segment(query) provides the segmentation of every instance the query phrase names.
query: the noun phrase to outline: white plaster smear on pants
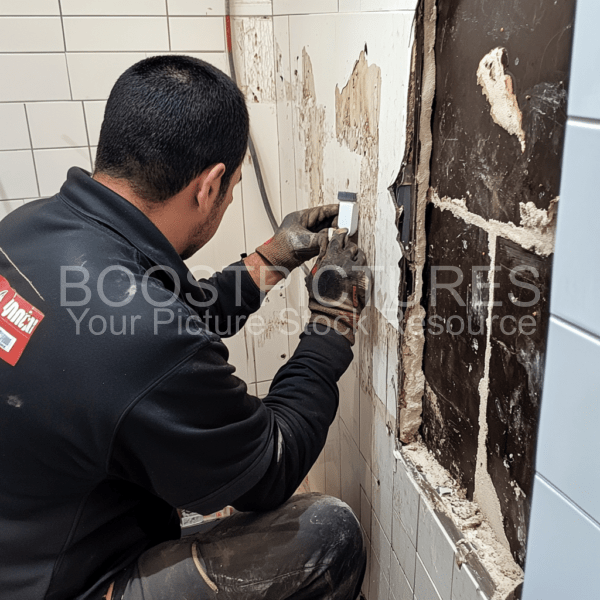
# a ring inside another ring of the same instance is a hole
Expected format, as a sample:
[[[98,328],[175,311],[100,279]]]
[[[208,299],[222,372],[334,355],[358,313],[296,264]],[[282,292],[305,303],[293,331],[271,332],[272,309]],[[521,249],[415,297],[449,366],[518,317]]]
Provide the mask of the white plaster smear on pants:
[[[522,127],[522,115],[513,88],[513,82],[511,76],[505,73],[505,67],[503,61],[507,51],[503,48],[499,47],[492,50],[481,59],[477,72],[477,80],[489,102],[491,107],[491,115],[494,122],[503,128],[511,135],[515,135],[520,141],[522,152],[524,152],[526,147],[525,134]]]

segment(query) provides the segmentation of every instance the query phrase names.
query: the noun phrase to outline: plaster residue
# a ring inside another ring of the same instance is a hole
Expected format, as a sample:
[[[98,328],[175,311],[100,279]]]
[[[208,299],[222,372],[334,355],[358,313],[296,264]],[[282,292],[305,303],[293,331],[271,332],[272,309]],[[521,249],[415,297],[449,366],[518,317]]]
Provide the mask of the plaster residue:
[[[435,489],[445,488],[451,492],[443,495],[437,495],[433,498],[434,508],[446,514],[461,532],[466,540],[475,547],[476,555],[494,582],[496,589],[493,600],[505,600],[509,595],[523,580],[523,571],[515,562],[510,552],[498,539],[490,523],[477,504],[467,500],[465,490],[461,489],[446,469],[441,466],[422,441],[418,441],[403,447],[401,455],[408,464],[414,464],[421,476]],[[469,550],[459,541],[457,545],[457,559],[468,554]],[[460,552],[462,546],[466,551]],[[422,499],[427,497],[422,495]]]
[[[421,100],[421,111],[419,127],[420,149],[417,174],[417,201],[413,265],[415,282],[414,292],[409,298],[404,320],[406,324],[401,353],[403,374],[400,401],[399,437],[404,442],[413,441],[421,424],[422,404],[425,380],[423,369],[424,330],[420,324],[427,314],[421,304],[423,289],[423,271],[425,263],[427,238],[425,226],[427,199],[430,177],[430,165],[433,141],[431,126],[436,74],[435,51],[437,12],[435,0],[425,0],[423,23],[424,31],[424,49]]]
[[[492,50],[481,59],[477,72],[477,80],[491,107],[491,115],[494,122],[506,130],[509,134],[517,137],[521,145],[522,153],[526,148],[525,133],[522,127],[522,114],[515,96],[512,77],[506,73],[507,54],[505,49],[499,47]]]
[[[326,138],[325,117],[325,108],[317,103],[312,62],[304,47],[302,53],[302,81],[298,83],[299,91],[296,95],[299,99],[299,112],[298,116],[299,134],[305,150],[305,172],[308,176],[311,197],[310,202],[314,207],[325,203],[323,162]]]
[[[487,467],[488,462],[486,443],[488,434],[487,411],[489,392],[489,384],[491,353],[491,341],[494,301],[494,288],[496,256],[496,245],[497,239],[494,234],[489,234],[489,254],[491,267],[488,273],[489,297],[487,323],[487,333],[484,369],[484,374],[479,384],[480,405],[479,410],[479,422],[478,445],[476,464],[474,500],[481,508],[483,513],[488,517],[490,525],[501,544],[510,549],[509,543],[504,530],[501,506],[497,493]]]
[[[274,72],[275,74],[275,63],[273,43],[273,28],[272,19],[261,17],[233,18],[233,27],[235,28],[236,56],[239,57],[236,65],[241,89],[245,95],[248,103],[270,103],[275,102],[276,96]]]
[[[465,199],[453,199],[448,197],[440,198],[436,191],[432,189],[431,196],[431,202],[442,210],[448,210],[456,217],[467,223],[475,225],[490,234],[510,240],[527,250],[532,251],[545,258],[554,252],[556,229],[556,210],[559,198],[552,199],[548,210],[538,209],[532,202],[520,203],[521,219],[521,225],[517,226],[511,222],[506,223],[498,221],[492,219],[488,221],[476,214],[469,212]]]

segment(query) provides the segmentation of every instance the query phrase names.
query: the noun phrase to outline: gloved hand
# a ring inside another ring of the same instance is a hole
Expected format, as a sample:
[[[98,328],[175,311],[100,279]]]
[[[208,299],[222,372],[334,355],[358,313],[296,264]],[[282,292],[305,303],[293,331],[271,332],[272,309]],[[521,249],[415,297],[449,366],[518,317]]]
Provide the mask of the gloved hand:
[[[310,323],[318,323],[325,324],[337,330],[354,345],[355,334],[361,313],[367,303],[370,292],[371,273],[367,266],[366,257],[363,251],[347,239],[347,229],[342,229],[335,232],[326,250],[320,258],[306,280],[309,295]]]
[[[339,208],[339,204],[331,204],[291,213],[286,216],[272,238],[256,249],[257,253],[273,265],[290,271],[317,255],[326,247],[328,240],[328,228],[332,227],[334,221],[337,216]]]

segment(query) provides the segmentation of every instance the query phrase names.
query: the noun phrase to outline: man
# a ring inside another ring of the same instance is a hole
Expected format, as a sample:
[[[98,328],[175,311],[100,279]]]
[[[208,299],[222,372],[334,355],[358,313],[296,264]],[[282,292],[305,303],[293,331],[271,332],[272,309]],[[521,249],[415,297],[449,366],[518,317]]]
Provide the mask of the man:
[[[330,206],[289,214],[272,239],[251,255],[207,281],[196,282],[182,262],[210,240],[233,198],[248,140],[248,114],[242,94],[228,77],[204,62],[181,56],[149,58],[131,67],[117,80],[107,104],[93,177],[74,167],[57,196],[27,204],[0,223],[0,506],[0,600],[121,600],[159,600],[191,598],[356,598],[364,574],[365,556],[359,525],[346,504],[321,495],[292,496],[322,450],[338,404],[337,381],[350,363],[357,319],[366,301],[365,257],[340,229],[326,242],[337,210]],[[264,402],[248,394],[245,383],[235,377],[219,335],[233,335],[259,306],[262,296],[287,272],[320,253],[318,266],[307,279],[312,316],[295,354],[278,373]],[[181,538],[176,507],[207,514],[228,505],[240,511],[204,535]]]

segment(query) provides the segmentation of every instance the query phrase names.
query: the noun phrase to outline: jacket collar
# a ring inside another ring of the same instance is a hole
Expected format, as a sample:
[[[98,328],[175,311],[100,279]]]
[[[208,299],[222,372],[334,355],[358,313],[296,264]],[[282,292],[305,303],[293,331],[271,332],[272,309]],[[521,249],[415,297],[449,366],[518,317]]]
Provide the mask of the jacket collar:
[[[59,193],[60,198],[75,210],[114,231],[124,238],[155,265],[171,267],[177,274],[181,285],[181,296],[186,292],[197,298],[204,298],[204,293],[190,273],[186,265],[168,240],[144,213],[124,198],[92,178],[89,172],[77,167],[72,167],[68,172],[67,179]]]

